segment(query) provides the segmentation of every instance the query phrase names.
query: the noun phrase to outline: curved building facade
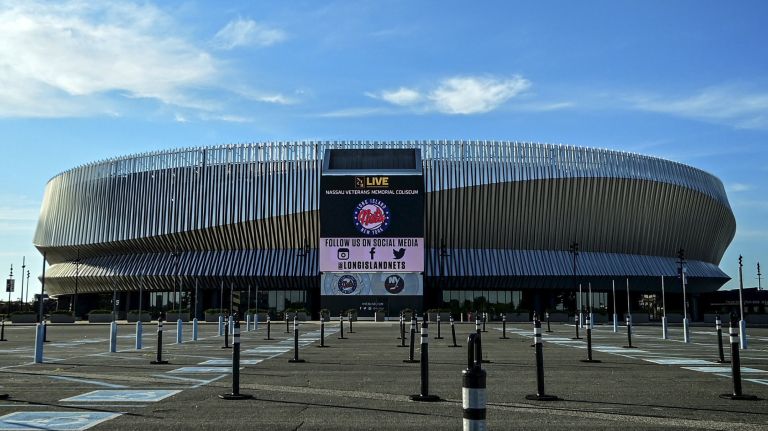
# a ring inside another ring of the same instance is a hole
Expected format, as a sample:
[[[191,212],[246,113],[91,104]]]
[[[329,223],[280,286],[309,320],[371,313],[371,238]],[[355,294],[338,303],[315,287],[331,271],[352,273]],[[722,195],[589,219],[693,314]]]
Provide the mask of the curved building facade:
[[[614,284],[640,294],[660,292],[662,276],[668,277],[667,287],[679,284],[678,250],[685,249],[687,287],[692,294],[716,290],[730,278],[717,267],[735,232],[735,220],[721,181],[700,169],[657,158],[608,150],[530,143],[485,141],[309,142],[276,142],[183,149],[133,155],[83,165],[53,177],[47,184],[34,243],[47,258],[46,289],[52,295],[128,292],[210,292],[206,305],[215,305],[221,287],[237,291],[254,288],[269,296],[265,303],[280,308],[287,301],[317,304],[320,176],[325,149],[420,149],[424,182],[425,306],[439,306],[455,298],[451,292],[507,292],[496,299],[510,302],[510,291],[552,307],[563,300],[554,293],[572,290],[576,283],[590,284],[595,291],[608,291]],[[572,243],[579,243],[578,255],[571,254]]]

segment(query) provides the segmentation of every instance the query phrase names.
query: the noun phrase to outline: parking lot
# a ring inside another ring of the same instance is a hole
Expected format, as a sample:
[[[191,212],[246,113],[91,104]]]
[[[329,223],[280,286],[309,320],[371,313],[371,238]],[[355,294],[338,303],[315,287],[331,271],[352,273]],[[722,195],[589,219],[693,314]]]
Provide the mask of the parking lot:
[[[0,386],[11,398],[0,402],[0,430],[37,429],[241,429],[246,427],[281,430],[318,429],[462,429],[461,374],[467,363],[466,336],[475,329],[473,324],[456,324],[459,348],[451,348],[450,327],[442,323],[443,340],[435,340],[436,326],[430,324],[430,392],[444,399],[438,403],[412,402],[408,396],[419,392],[420,364],[404,363],[409,349],[399,347],[397,322],[355,322],[352,333],[345,327],[345,340],[338,339],[338,321],[326,325],[325,349],[319,347],[319,322],[304,322],[300,327],[300,356],[306,363],[288,363],[293,356],[293,336],[281,321],[271,327],[272,340],[267,340],[264,323],[255,331],[242,331],[240,392],[255,396],[252,400],[230,401],[217,396],[231,392],[231,349],[224,349],[215,324],[200,324],[199,341],[191,342],[191,325],[185,324],[182,344],[176,344],[176,324],[165,324],[163,365],[150,365],[155,356],[155,325],[144,324],[143,350],[135,350],[134,325],[119,324],[117,353],[108,353],[109,324],[49,325],[43,364],[33,364],[34,332],[33,326],[6,326],[6,342],[0,343]],[[680,327],[670,328],[670,340],[662,340],[659,326],[634,327],[633,342],[637,349],[626,349],[625,327],[615,334],[610,326],[596,326],[593,337],[593,357],[603,362],[586,364],[586,339],[574,340],[574,325],[557,324],[543,337],[546,391],[563,399],[552,402],[529,401],[524,397],[537,391],[531,324],[507,325],[508,339],[501,339],[501,323],[489,323],[483,337],[488,397],[488,427],[495,429],[547,428],[640,429],[768,429],[768,329],[751,328],[749,349],[741,351],[744,393],[760,396],[758,401],[723,400],[718,395],[732,391],[730,366],[717,364],[717,348],[714,327],[692,327],[692,343],[684,344]]]

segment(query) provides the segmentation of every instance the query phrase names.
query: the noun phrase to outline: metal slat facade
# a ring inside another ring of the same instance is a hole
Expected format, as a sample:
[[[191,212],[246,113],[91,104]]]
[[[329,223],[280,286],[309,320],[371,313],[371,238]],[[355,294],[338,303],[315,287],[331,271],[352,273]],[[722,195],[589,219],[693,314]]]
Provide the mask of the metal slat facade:
[[[46,284],[53,295],[73,292],[76,258],[81,257],[79,284],[81,291],[110,291],[114,282],[120,289],[137,290],[141,279],[147,290],[173,290],[174,251],[180,252],[179,276],[188,283],[199,281],[200,288],[218,288],[222,280],[240,285],[257,283],[265,289],[317,288],[317,256],[320,159],[327,148],[421,148],[425,183],[426,274],[428,286],[440,274],[439,249],[444,242],[450,256],[441,263],[450,288],[477,282],[485,288],[558,287],[569,267],[568,245],[577,240],[581,245],[580,275],[599,277],[675,275],[675,252],[682,247],[691,261],[691,287],[715,288],[729,279],[717,266],[735,232],[735,220],[721,181],[706,172],[674,162],[631,153],[559,145],[487,141],[308,141],[300,142],[271,142],[161,151],[106,160],[71,169],[52,178],[46,186],[34,244],[46,253],[51,264]]]

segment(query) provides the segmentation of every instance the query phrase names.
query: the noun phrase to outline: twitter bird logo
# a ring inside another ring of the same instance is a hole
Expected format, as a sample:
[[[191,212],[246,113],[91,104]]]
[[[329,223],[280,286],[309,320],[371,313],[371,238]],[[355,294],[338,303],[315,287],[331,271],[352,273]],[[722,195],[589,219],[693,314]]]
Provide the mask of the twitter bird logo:
[[[393,251],[394,258],[395,260],[399,260],[403,258],[405,254],[406,250],[405,248],[401,248],[398,250],[394,250],[396,249],[391,250]]]

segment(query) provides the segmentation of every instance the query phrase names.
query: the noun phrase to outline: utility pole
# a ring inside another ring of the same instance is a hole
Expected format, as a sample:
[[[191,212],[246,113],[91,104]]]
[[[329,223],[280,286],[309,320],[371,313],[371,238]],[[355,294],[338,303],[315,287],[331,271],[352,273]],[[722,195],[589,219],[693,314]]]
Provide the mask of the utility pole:
[[[747,344],[746,323],[744,317],[743,287],[743,258],[740,254],[738,261],[739,261],[739,294],[740,328],[739,335],[740,341],[740,345],[741,349],[747,349],[748,343]]]
[[[683,296],[683,304],[684,316],[683,320],[684,340],[685,344],[690,342],[690,337],[688,321],[686,288],[686,272],[687,270],[685,264],[685,250],[681,248],[678,251],[678,257],[679,271],[681,283],[682,292]]]
[[[760,291],[762,290],[761,283],[762,277],[760,264],[758,261],[757,266],[757,273],[758,287],[758,291]]]

